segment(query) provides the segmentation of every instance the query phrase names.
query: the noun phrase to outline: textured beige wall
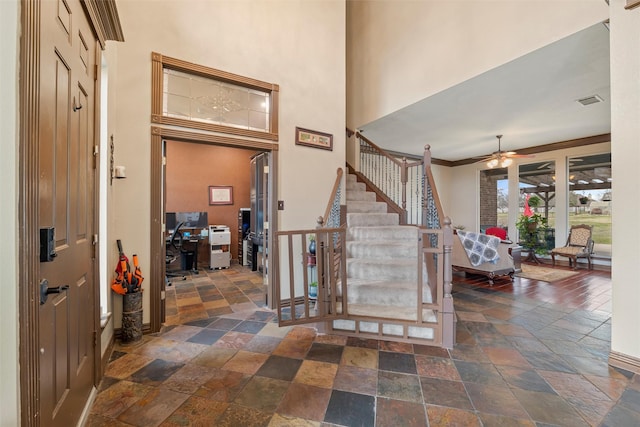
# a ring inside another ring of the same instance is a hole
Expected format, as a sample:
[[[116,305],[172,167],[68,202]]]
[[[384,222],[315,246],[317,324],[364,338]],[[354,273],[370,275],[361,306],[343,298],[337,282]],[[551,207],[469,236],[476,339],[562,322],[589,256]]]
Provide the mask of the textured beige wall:
[[[640,324],[640,288],[637,277],[640,254],[638,243],[640,239],[640,228],[638,224],[640,201],[638,197],[638,187],[640,179],[640,80],[640,8],[623,10],[624,0],[611,0],[611,38],[612,156],[613,174],[612,191],[615,196],[615,203],[612,214],[613,262],[612,270],[613,288],[612,351],[631,356],[640,362],[640,340],[638,332]]]
[[[0,426],[18,426],[20,413],[18,398],[19,394],[18,335],[18,275],[19,262],[17,255],[19,242],[17,238],[18,222],[17,210],[18,202],[18,136],[19,130],[18,105],[18,50],[19,36],[18,31],[19,3],[12,1],[0,1],[0,51],[2,55],[0,62],[0,133],[2,137],[0,144],[2,155],[0,159],[0,221],[3,231],[3,243],[0,247],[0,267],[3,276],[0,282],[0,338],[4,350],[0,351],[0,412]]]
[[[150,158],[151,51],[172,57],[279,85],[279,161],[277,194],[272,199],[285,200],[285,210],[278,213],[280,229],[315,228],[315,218],[323,214],[335,177],[335,170],[345,164],[345,5],[343,1],[286,0],[262,1],[148,1],[130,0],[117,3],[126,41],[117,45],[117,72],[110,89],[116,91],[115,126],[116,163],[127,167],[127,179],[114,183],[110,202],[119,208],[112,212],[114,222],[109,232],[109,241],[127,238],[126,253],[138,253],[142,267],[149,266]],[[294,145],[295,126],[333,134],[333,152]],[[144,293],[144,321],[148,322],[148,293]],[[204,163],[201,167],[216,167]]]
[[[356,128],[560,39],[608,18],[608,9],[604,0],[580,0],[572,1],[540,0],[518,1],[509,0],[487,1],[470,0],[448,1],[418,1],[363,0],[348,2],[347,77],[348,96],[347,126]]]

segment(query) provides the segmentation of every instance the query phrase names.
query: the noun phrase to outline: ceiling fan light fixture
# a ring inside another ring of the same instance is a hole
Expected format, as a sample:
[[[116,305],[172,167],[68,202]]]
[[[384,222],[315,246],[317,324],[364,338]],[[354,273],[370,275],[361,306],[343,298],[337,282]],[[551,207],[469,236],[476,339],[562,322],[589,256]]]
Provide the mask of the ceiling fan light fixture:
[[[501,167],[505,168],[509,166],[513,163],[513,159],[507,157],[503,157],[501,160],[500,165]]]
[[[523,157],[518,155],[512,151],[503,151],[501,148],[501,139],[503,135],[495,135],[498,140],[498,151],[495,151],[492,155],[487,158],[483,159],[483,161],[486,160],[486,166],[491,169],[499,166],[502,168],[506,168],[513,164],[513,157]]]

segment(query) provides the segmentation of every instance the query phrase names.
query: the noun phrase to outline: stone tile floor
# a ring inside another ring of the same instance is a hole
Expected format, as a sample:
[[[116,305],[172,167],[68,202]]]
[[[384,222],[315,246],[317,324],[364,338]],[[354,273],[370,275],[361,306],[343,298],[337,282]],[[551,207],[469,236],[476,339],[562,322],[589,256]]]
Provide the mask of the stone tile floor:
[[[160,333],[144,336],[137,344],[116,344],[86,426],[524,426],[640,426],[640,377],[608,365],[610,325],[610,274],[595,272],[555,284],[518,278],[512,283],[489,287],[472,278],[455,276],[455,303],[458,316],[457,345],[450,350],[425,346],[321,334],[308,327],[278,328],[274,314],[263,306],[265,289],[261,277],[239,266],[226,270],[210,271],[173,284],[167,291],[167,324]],[[598,309],[581,294],[580,304],[549,302],[550,293],[571,289],[578,280],[589,285]]]

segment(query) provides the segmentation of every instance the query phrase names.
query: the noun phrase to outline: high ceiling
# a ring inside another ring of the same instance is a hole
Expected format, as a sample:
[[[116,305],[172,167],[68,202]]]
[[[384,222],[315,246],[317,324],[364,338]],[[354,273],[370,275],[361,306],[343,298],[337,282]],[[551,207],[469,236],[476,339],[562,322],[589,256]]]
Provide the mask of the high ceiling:
[[[457,161],[490,154],[498,149],[496,135],[502,134],[502,149],[509,151],[610,133],[610,108],[609,29],[603,24],[598,24],[572,35],[372,122],[360,127],[361,133],[376,144],[388,150],[410,154],[421,155],[425,144],[429,144],[434,158],[450,161]],[[597,95],[603,101],[585,106],[576,101]]]

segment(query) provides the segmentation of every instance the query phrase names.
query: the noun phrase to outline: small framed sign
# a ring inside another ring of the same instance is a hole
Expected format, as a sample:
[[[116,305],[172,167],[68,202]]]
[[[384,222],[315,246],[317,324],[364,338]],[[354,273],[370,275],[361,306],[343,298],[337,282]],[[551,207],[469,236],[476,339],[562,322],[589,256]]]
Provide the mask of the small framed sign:
[[[330,134],[324,133],[296,127],[296,135],[295,137],[296,145],[303,145],[332,151],[333,146],[332,135]]]

